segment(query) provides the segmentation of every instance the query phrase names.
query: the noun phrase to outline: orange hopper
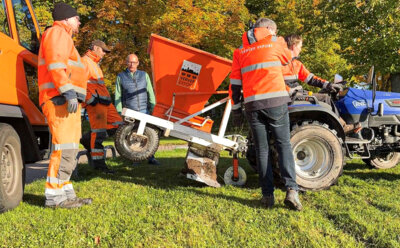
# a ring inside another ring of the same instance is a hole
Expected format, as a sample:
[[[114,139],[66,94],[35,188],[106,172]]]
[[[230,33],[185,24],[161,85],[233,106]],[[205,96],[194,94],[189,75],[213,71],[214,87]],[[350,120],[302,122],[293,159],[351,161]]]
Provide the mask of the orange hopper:
[[[151,37],[148,51],[150,55],[156,99],[157,104],[152,115],[175,122],[190,115],[202,110],[209,99],[212,95],[218,93],[216,90],[231,70],[232,61],[212,54],[154,34]],[[182,124],[207,132],[211,132],[213,121],[199,116],[197,116]]]

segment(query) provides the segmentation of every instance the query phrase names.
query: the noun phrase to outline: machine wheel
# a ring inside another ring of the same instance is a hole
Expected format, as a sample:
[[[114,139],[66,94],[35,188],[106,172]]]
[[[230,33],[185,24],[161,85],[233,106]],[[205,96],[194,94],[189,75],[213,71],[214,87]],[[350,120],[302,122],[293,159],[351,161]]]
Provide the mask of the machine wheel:
[[[336,136],[336,131],[329,129],[329,125],[323,125],[315,121],[311,123],[305,122],[300,126],[296,125],[292,127],[291,136],[291,144],[292,144],[296,170],[297,182],[300,188],[304,190],[320,190],[328,188],[336,183],[343,170],[344,158],[342,146],[342,140]]]
[[[21,145],[19,136],[12,126],[0,122],[0,213],[17,207],[21,201],[23,196],[24,178],[24,166],[21,151]]]
[[[239,166],[238,169],[239,177],[237,181],[234,181],[233,178],[233,167],[231,166],[225,171],[224,176],[224,183],[227,185],[242,186],[246,183],[247,179],[247,176],[245,170]]]
[[[131,124],[121,125],[116,132],[115,137],[115,146],[119,154],[123,157],[136,162],[142,161],[147,159],[154,155],[158,148],[159,144],[159,137],[157,131],[154,129],[149,127],[145,127],[144,134],[139,136],[137,133],[138,125],[135,125],[135,123],[129,123]]]
[[[379,156],[377,156],[371,159],[363,159],[364,162],[369,166],[373,168],[380,169],[387,169],[395,167],[399,162],[400,160],[400,153],[398,152],[392,152],[388,153],[382,154]]]

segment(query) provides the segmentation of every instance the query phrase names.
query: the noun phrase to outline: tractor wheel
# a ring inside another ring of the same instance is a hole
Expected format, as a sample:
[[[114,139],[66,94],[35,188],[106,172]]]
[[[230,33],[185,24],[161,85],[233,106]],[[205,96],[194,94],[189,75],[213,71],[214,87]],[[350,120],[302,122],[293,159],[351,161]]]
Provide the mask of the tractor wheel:
[[[390,152],[388,153],[382,154],[373,158],[369,159],[363,159],[364,162],[369,166],[373,168],[380,169],[387,169],[395,167],[399,162],[400,160],[400,153],[398,152]]]
[[[137,162],[145,160],[149,158],[154,155],[158,148],[159,144],[159,137],[157,131],[154,129],[146,126],[143,135],[139,135],[136,133],[139,126],[134,123],[129,123],[131,124],[121,125],[116,132],[115,137],[115,146],[119,154],[123,157],[132,161]]]
[[[17,207],[21,201],[23,196],[24,178],[24,166],[21,151],[21,146],[20,139],[13,127],[7,124],[0,123],[0,213]]]
[[[344,156],[342,146],[342,140],[336,136],[336,131],[329,129],[328,125],[323,125],[315,121],[313,123],[305,122],[300,126],[296,125],[292,127],[291,136],[291,141],[295,163],[297,182],[301,190],[319,190],[326,189],[336,183],[343,170],[344,160]]]

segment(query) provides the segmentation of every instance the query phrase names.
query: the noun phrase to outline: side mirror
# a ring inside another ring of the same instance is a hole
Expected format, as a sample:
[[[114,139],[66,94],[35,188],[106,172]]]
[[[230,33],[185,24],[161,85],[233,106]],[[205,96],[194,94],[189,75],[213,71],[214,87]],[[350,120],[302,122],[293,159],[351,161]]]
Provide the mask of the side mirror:
[[[337,74],[335,74],[334,78],[334,82],[335,84],[343,81],[343,77],[341,75]]]
[[[384,107],[383,103],[379,103],[378,106],[378,114],[377,112],[378,116],[383,116],[384,114]]]
[[[369,84],[373,84],[373,82],[375,78],[374,66],[372,66],[369,71],[368,75],[367,76],[367,82],[365,83]]]

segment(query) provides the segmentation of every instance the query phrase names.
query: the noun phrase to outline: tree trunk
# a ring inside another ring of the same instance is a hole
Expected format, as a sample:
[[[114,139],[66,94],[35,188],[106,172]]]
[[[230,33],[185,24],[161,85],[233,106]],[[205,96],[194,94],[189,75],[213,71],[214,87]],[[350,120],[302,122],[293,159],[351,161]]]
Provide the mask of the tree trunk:
[[[390,75],[391,89],[392,92],[400,92],[400,73],[395,73]]]

